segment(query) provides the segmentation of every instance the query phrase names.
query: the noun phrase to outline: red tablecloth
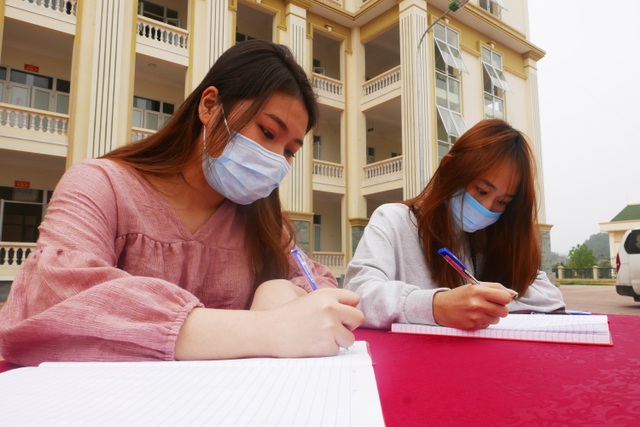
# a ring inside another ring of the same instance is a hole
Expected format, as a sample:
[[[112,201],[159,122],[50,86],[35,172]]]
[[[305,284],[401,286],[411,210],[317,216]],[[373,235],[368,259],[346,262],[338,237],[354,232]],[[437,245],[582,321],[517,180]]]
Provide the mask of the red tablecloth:
[[[386,426],[544,426],[640,426],[640,316],[609,315],[614,346],[610,347],[572,344],[544,343],[398,334],[381,331],[361,329],[356,331],[356,339],[369,341]],[[0,373],[17,366],[0,360]]]
[[[369,341],[386,426],[533,426],[570,425],[593,426],[640,426],[640,316],[609,315],[613,347],[588,345],[530,342],[398,334],[380,331],[360,329],[356,331],[356,339]]]

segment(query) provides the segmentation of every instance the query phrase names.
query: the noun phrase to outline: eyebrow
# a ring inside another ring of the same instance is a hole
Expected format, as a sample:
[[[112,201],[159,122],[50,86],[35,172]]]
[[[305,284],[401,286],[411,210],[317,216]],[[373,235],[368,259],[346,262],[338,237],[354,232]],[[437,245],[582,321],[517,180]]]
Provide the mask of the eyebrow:
[[[270,113],[265,113],[265,116],[266,115],[276,122],[280,128],[287,132],[289,130],[287,126],[284,122],[284,121],[280,119],[277,115]],[[301,146],[303,146],[303,140],[298,138],[297,138],[293,140]]]
[[[481,181],[485,184],[490,187],[494,190],[498,190],[497,189],[494,184],[487,180],[482,178],[480,178],[480,182]],[[505,196],[511,198],[515,198],[515,194],[505,194]]]

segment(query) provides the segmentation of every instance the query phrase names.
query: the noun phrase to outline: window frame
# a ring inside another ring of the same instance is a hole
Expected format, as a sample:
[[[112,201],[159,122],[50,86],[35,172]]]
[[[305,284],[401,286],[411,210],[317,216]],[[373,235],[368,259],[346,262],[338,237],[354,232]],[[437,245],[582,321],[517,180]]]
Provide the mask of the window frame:
[[[506,119],[506,92],[513,92],[507,81],[503,71],[502,55],[486,46],[482,46],[483,82],[483,94],[484,116],[485,119],[493,118]]]
[[[163,127],[171,118],[172,114],[166,113],[167,109],[164,107],[170,106],[171,111],[175,111],[175,104],[168,102],[135,95],[134,94],[132,102],[132,127],[140,128],[155,131],[157,131]],[[151,106],[156,102],[158,107],[157,110],[152,108],[146,108],[135,102],[138,100],[143,101]],[[150,126],[149,122],[151,117],[157,118],[156,128]],[[136,120],[135,116],[136,112],[140,114],[140,121]]]
[[[434,30],[434,67],[436,87],[435,99],[436,103],[436,133],[438,162],[449,151],[459,136],[468,130],[462,114],[462,72],[469,73],[460,53],[459,48],[460,36],[458,32],[443,24],[437,24]]]

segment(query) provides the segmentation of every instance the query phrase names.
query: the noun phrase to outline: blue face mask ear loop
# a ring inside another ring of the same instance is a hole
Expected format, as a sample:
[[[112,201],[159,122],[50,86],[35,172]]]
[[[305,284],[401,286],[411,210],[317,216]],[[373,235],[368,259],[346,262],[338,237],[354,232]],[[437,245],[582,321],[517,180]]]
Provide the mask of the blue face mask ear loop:
[[[206,125],[203,125],[203,150],[206,151]]]
[[[229,134],[230,137],[232,135],[231,134],[226,117],[226,115],[223,107],[221,104],[222,115],[224,124],[226,129]],[[206,125],[203,125],[203,150],[205,153],[207,148],[206,139]]]
[[[230,131],[226,117],[226,114],[222,105],[221,106],[222,113],[223,119],[223,120],[225,127],[231,137],[231,131]]]

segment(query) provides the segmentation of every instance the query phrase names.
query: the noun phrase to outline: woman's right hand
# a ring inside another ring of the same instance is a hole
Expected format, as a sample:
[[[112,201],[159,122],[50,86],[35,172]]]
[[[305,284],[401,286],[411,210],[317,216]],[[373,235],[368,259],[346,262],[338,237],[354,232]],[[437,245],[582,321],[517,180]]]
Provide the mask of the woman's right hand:
[[[247,310],[214,309],[198,307],[189,313],[180,330],[176,339],[174,356],[177,360],[194,360],[223,359],[249,357],[309,357],[328,356],[337,354],[340,348],[348,348],[356,341],[352,331],[364,322],[364,314],[356,308],[360,298],[356,293],[344,289],[324,288],[293,299],[289,295],[282,300],[287,301],[273,308],[267,308],[268,304],[260,309]],[[269,299],[270,303],[275,303],[275,299]]]
[[[309,293],[274,309],[263,311],[265,319],[261,326],[265,340],[263,344],[268,350],[269,355],[277,357],[303,357],[328,356],[337,354],[340,348],[348,348],[354,343],[355,339],[352,331],[361,325],[365,319],[362,312],[356,308],[360,298],[356,293],[343,289],[324,288]]]
[[[497,283],[484,282],[480,285],[469,284],[447,291],[436,292],[433,299],[433,311],[435,321],[441,325],[466,330],[475,330],[485,328],[492,324],[497,324],[499,319],[508,315],[507,304],[512,301],[513,291]]]

